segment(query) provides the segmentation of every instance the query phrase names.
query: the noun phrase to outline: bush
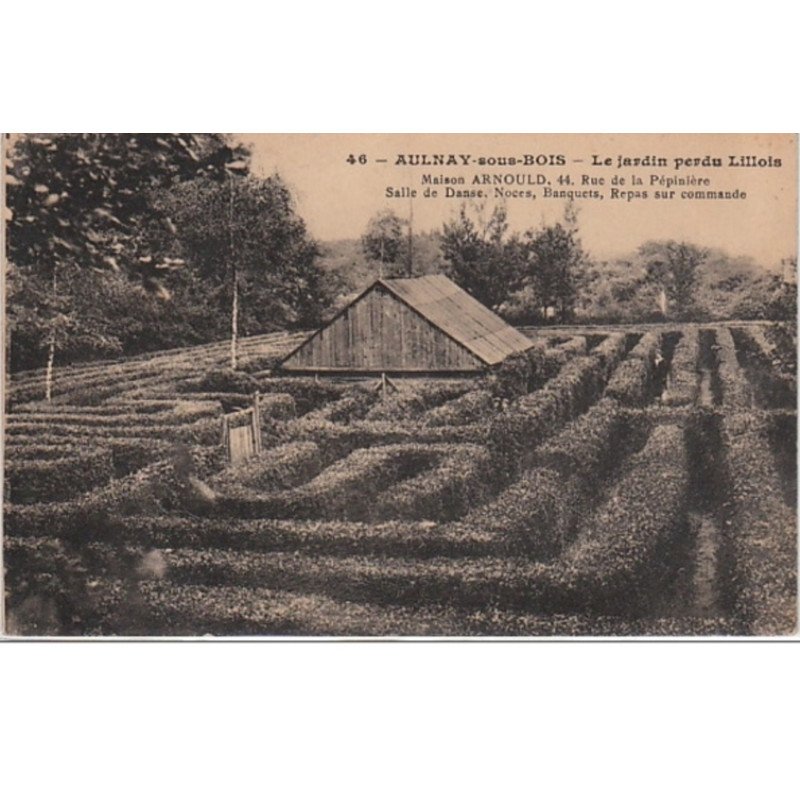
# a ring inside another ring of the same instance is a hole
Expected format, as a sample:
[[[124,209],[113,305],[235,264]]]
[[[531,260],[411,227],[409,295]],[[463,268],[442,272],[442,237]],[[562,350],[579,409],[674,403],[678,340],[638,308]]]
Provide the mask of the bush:
[[[212,484],[215,489],[222,491],[231,491],[240,486],[265,491],[271,491],[294,487],[310,479],[320,471],[324,464],[319,447],[311,441],[297,441],[284,444],[261,452],[258,457],[243,464],[229,467],[214,478]]]
[[[783,501],[781,481],[766,439],[764,414],[748,412],[723,418],[723,438],[731,484],[730,539],[734,564],[734,610],[754,635],[785,635],[794,632],[797,622],[797,559],[796,512]]]
[[[544,442],[535,455],[536,462],[542,466],[554,469],[566,476],[575,474],[587,481],[598,480],[615,466],[621,449],[619,445],[628,431],[627,417],[618,403],[611,398],[604,398],[554,436]]]
[[[392,483],[402,480],[430,466],[437,457],[441,457],[441,449],[434,446],[404,445],[390,445],[356,450],[323,471],[309,482],[295,489],[264,495],[253,494],[222,498],[220,505],[222,512],[246,518],[265,516],[277,518],[326,518],[361,519],[369,515],[370,505],[377,494]]]
[[[581,508],[581,482],[576,478],[563,475],[551,469],[538,468],[526,472],[514,483],[487,505],[472,511],[458,525],[459,529],[492,533],[502,543],[504,552],[525,554],[530,557],[539,559],[552,557],[561,551],[568,539],[570,531]]]
[[[63,500],[89,490],[110,480],[114,476],[110,451],[102,449],[89,449],[82,452],[52,460],[31,459],[27,460],[7,460],[5,466],[5,479],[11,503],[31,503]]]
[[[724,406],[740,409],[750,408],[752,404],[752,389],[738,362],[734,341],[728,327],[715,328],[717,359],[717,372],[722,390],[722,402]]]
[[[645,360],[638,358],[629,358],[621,363],[613,373],[605,391],[607,397],[629,406],[643,406],[648,403],[651,393],[651,373]]]
[[[365,416],[366,421],[392,421],[414,417],[445,402],[456,399],[475,387],[476,382],[472,380],[457,381],[444,379],[432,379],[424,382],[415,381],[408,386],[402,385],[400,390],[374,405]]]
[[[447,425],[461,425],[473,423],[484,417],[495,408],[495,400],[490,390],[483,388],[477,388],[426,412],[421,419],[421,425],[428,427],[437,427]]]
[[[465,531],[457,527],[405,521],[369,522],[313,520],[227,519],[176,517],[138,517],[115,517],[110,523],[116,531],[116,539],[149,548],[216,548],[262,552],[280,551],[335,554],[392,555],[426,558],[438,555],[489,555],[496,547],[495,537],[476,531]]]
[[[699,388],[699,378],[698,369],[700,354],[699,332],[697,328],[684,327],[681,338],[673,353],[667,389],[662,399],[665,404],[675,406],[692,405],[696,401]]]
[[[488,493],[488,480],[489,456],[485,447],[463,445],[454,448],[435,466],[415,476],[390,487],[376,497],[371,511],[373,518],[448,520],[461,516],[472,506],[484,500]]]
[[[303,415],[324,405],[340,399],[347,391],[349,387],[345,384],[324,380],[316,381],[310,378],[277,378],[271,377],[259,381],[259,388],[266,393],[281,393],[290,394],[294,399],[298,414]]]
[[[192,384],[202,391],[213,392],[253,394],[259,387],[258,382],[247,373],[230,369],[213,369],[206,373],[197,381]]]

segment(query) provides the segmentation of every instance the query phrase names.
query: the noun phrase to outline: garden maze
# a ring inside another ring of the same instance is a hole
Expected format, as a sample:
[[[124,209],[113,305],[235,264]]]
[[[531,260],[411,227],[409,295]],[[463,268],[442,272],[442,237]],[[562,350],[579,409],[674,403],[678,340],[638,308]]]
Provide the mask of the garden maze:
[[[302,334],[272,334],[243,340],[240,370],[225,370],[228,350],[224,343],[57,369],[52,402],[44,403],[42,373],[18,373],[8,383],[5,452],[4,558],[9,632],[36,635],[568,635],[785,634],[794,630],[796,609],[796,347],[793,329],[769,323],[712,323],[624,328],[525,331],[536,343],[480,379],[404,379],[385,397],[372,382],[289,377],[272,372],[276,359],[303,340]],[[261,453],[245,463],[229,467],[221,439],[221,415],[246,407],[260,391]]]

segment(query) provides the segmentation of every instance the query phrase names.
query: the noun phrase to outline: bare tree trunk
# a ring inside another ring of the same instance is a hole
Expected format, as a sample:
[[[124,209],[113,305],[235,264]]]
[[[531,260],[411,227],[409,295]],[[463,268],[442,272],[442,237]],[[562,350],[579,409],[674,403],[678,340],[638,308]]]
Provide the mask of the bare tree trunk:
[[[48,354],[45,377],[45,399],[48,403],[52,401],[54,362],[56,347],[56,337],[55,322],[50,332],[48,346]],[[58,282],[57,266],[53,265],[52,290],[54,305],[57,301],[57,292]]]
[[[238,276],[237,271],[234,267],[233,271],[232,302],[231,329],[231,369],[235,370],[237,366],[238,327]]]
[[[239,303],[238,292],[238,272],[235,264],[234,249],[234,235],[233,231],[234,217],[234,177],[230,174],[229,215],[229,254],[230,266],[232,277],[232,301],[231,324],[231,369],[235,370],[237,366],[238,328],[238,307]]]

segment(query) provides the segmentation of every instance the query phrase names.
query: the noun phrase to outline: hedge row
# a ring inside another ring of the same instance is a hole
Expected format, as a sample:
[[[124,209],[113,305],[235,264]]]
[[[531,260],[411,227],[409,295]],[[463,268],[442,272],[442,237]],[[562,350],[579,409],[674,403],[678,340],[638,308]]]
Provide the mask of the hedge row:
[[[416,560],[382,557],[341,557],[279,553],[268,554],[179,549],[166,555],[171,580],[214,585],[265,586],[301,592],[321,592],[333,597],[379,603],[401,603],[415,606],[432,603],[470,607],[496,606],[551,611],[607,611],[626,615],[642,609],[670,572],[668,553],[682,531],[689,480],[682,432],[676,427],[657,428],[645,448],[630,461],[629,469],[616,485],[608,499],[587,522],[576,542],[554,563],[531,563],[529,559],[485,556]]]
[[[581,614],[546,616],[495,608],[465,609],[434,605],[409,608],[333,599],[322,594],[304,594],[258,587],[179,585],[167,580],[142,582],[138,588],[140,624],[149,635],[195,636],[202,635],[363,636],[560,636],[725,635],[739,632],[726,620],[700,618],[627,620],[616,617]],[[130,631],[123,622],[104,631],[123,635]],[[110,587],[105,593],[109,597],[121,594]]]
[[[421,424],[426,427],[435,427],[472,424],[492,413],[495,407],[495,399],[491,391],[485,388],[477,388],[426,412],[421,419]]]
[[[453,447],[436,466],[413,477],[390,486],[375,498],[371,515],[377,519],[451,520],[463,515],[469,508],[484,501],[489,494],[490,472],[490,462],[488,450],[480,446],[461,445]]]
[[[400,390],[374,405],[366,415],[364,419],[368,421],[377,421],[384,420],[391,421],[416,417],[426,411],[459,397],[475,387],[475,380],[448,380],[413,381],[409,385],[401,384]]]
[[[603,399],[584,414],[542,445],[533,456],[538,467],[528,471],[489,504],[472,512],[462,521],[464,526],[493,532],[505,540],[512,551],[521,551],[539,559],[559,553],[568,540],[574,524],[584,509],[586,497],[611,471],[624,448],[619,445],[627,433],[626,418],[618,404],[611,400]]]
[[[494,416],[490,422],[488,441],[499,480],[509,482],[517,477],[523,470],[532,466],[535,448],[548,436],[566,422],[584,412],[595,402],[602,392],[608,372],[614,361],[605,353],[576,358],[561,369],[558,375],[547,382],[542,389],[520,398],[508,409]],[[621,357],[622,349],[614,357]]]
[[[329,463],[357,449],[392,444],[402,444],[473,443],[478,444],[485,443],[487,435],[487,423],[455,426],[421,427],[410,423],[359,420],[346,425],[334,423],[307,415],[302,418],[286,423],[280,435],[288,441],[301,440],[312,441],[319,446],[324,462]]]
[[[93,435],[64,436],[52,435],[47,430],[41,434],[33,435],[16,435],[9,439],[10,443],[7,448],[8,459],[19,458],[36,458],[51,451],[71,453],[77,448],[94,450],[101,449],[110,450],[115,475],[123,475],[138,470],[160,458],[174,448],[174,444],[165,439],[135,438],[116,436],[110,438]]]
[[[491,554],[498,549],[497,537],[489,533],[457,526],[405,521],[371,522],[318,520],[230,519],[137,516],[133,517],[115,517],[110,522],[117,540],[152,548],[214,548],[268,552],[279,551],[349,555],[360,554],[378,554],[427,558],[438,555],[454,556]]]
[[[182,425],[211,417],[218,417],[221,410],[219,403],[194,402],[180,404],[172,409],[148,414],[139,412],[108,414],[94,414],[94,407],[87,407],[82,411],[63,412],[59,407],[47,412],[14,412],[8,416],[9,423],[25,425],[38,425],[44,427],[63,425],[78,425],[88,427],[98,427],[106,429],[151,426]]]
[[[644,358],[629,358],[617,366],[609,381],[605,391],[606,396],[628,406],[643,406],[648,403],[651,393],[651,383],[652,371]]]
[[[108,481],[113,476],[113,470],[110,450],[97,448],[84,451],[77,450],[71,455],[51,460],[43,460],[39,458],[25,460],[7,459],[5,463],[5,481],[9,499],[13,503],[32,503],[64,500],[87,491]]]
[[[699,379],[698,368],[700,356],[700,342],[698,329],[693,327],[683,327],[681,338],[676,346],[672,357],[667,389],[662,399],[665,404],[672,406],[681,406],[694,404],[697,398],[699,389]]]
[[[504,546],[496,548],[498,552],[520,553],[536,559],[551,558],[563,549],[582,505],[581,501],[584,487],[578,478],[567,476],[548,468],[536,468],[527,471],[515,482],[488,504],[475,509],[455,525],[457,530],[486,532],[495,537]]]
[[[5,508],[4,519],[5,529],[11,537],[40,536],[46,534],[55,537],[91,537],[90,532],[98,525],[102,526],[109,513],[155,514],[161,511],[158,501],[174,478],[174,465],[169,461],[159,461],[123,478],[113,480],[101,488],[95,489],[68,501],[22,505],[10,504]]]
[[[344,383],[338,383],[328,380],[315,381],[311,378],[270,378],[258,381],[262,392],[290,394],[294,399],[298,415],[303,415],[322,406],[340,399],[346,394],[351,387]]]
[[[295,489],[260,495],[254,492],[248,496],[241,492],[234,496],[226,496],[220,499],[220,510],[224,514],[240,517],[359,519],[369,515],[371,503],[379,492],[393,483],[403,480],[429,467],[445,453],[441,446],[408,445],[389,445],[356,450],[323,471],[309,482]]]
[[[200,444],[212,444],[220,439],[221,424],[219,418],[212,418],[182,425],[131,425],[123,427],[74,424],[59,424],[41,425],[34,423],[9,422],[6,429],[8,435],[12,437],[38,435],[57,440],[62,437],[86,438],[95,437],[116,437],[121,431],[128,437],[137,437],[169,440]]]
[[[748,412],[723,417],[723,433],[732,502],[730,517],[730,539],[734,565],[735,610],[754,635],[785,635],[793,632],[797,623],[797,562],[796,511],[784,502],[780,478],[766,436],[766,415]]]
[[[228,467],[213,478],[211,485],[219,491],[234,491],[238,486],[261,491],[272,491],[294,487],[311,479],[325,466],[320,449],[315,443],[308,441],[294,441],[261,452],[258,457],[243,464]]]
[[[734,341],[729,329],[725,327],[715,328],[717,359],[717,372],[722,390],[722,406],[743,409],[752,407],[752,389],[743,371],[739,365]]]

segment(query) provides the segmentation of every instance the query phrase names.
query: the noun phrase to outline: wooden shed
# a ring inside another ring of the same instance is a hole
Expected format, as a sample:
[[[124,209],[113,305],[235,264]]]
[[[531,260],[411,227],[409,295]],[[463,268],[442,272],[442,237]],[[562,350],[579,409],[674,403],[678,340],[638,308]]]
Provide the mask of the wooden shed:
[[[415,278],[377,280],[337,314],[330,322],[315,332],[284,359],[280,368],[294,373],[372,375],[469,374],[483,371],[515,352],[527,350],[533,343],[445,276],[431,275]]]

